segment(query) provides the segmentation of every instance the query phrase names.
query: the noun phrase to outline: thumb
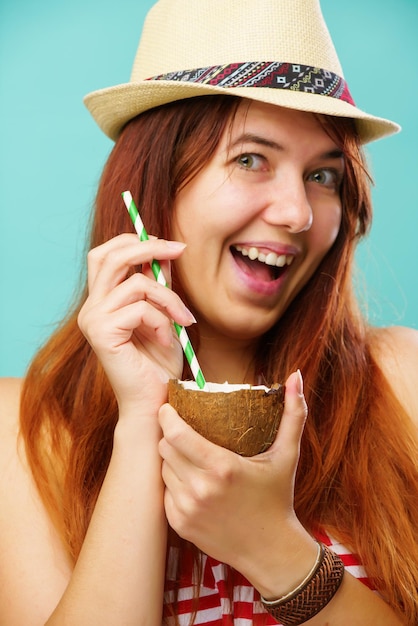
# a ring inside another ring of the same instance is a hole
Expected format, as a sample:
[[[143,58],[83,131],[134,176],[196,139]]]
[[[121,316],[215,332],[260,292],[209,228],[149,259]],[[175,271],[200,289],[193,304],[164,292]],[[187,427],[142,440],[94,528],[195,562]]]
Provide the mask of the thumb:
[[[289,376],[285,384],[285,401],[283,413],[281,421],[275,441],[272,447],[280,446],[281,449],[290,449],[292,450],[299,449],[301,439],[308,412],[307,406],[303,391],[303,379],[300,370],[298,370]]]

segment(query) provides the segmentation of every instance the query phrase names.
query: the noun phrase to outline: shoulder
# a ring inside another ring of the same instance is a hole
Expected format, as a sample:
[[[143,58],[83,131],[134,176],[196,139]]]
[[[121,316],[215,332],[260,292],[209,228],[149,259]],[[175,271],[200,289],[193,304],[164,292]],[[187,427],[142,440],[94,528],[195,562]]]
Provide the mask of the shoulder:
[[[19,428],[19,417],[20,397],[22,385],[22,380],[15,378],[0,378],[0,451],[2,450],[2,446],[7,445],[11,438],[16,440]],[[4,455],[0,454],[0,464],[2,456]]]
[[[372,343],[376,355],[382,368],[391,371],[393,367],[406,378],[416,381],[416,375],[418,371],[418,331],[411,328],[396,326],[383,328],[375,328],[371,331]]]
[[[16,378],[0,378],[0,411],[5,411],[9,412],[18,409],[19,406],[21,389],[23,383],[22,379]]]
[[[384,328],[374,328],[370,334],[373,353],[378,363],[399,399],[418,426],[418,331],[411,328],[397,326]]]
[[[418,363],[417,359],[418,351],[418,330],[406,327],[397,326],[382,328],[374,328],[372,332],[373,342],[382,360],[382,365],[388,364],[401,366],[402,368],[406,365],[413,367],[418,371]]]
[[[5,503],[11,504],[16,494],[17,487],[22,488],[22,483],[28,474],[24,445],[19,435],[20,427],[20,400],[22,381],[18,379],[2,378],[0,382],[0,497],[3,504],[0,514],[0,522],[4,521],[1,513],[6,514]]]

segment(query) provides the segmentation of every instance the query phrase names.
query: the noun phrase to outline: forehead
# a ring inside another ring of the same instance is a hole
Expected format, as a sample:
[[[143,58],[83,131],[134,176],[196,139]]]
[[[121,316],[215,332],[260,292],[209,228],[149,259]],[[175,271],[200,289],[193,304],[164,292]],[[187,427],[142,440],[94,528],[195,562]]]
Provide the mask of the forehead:
[[[241,137],[245,138],[254,135],[268,138],[273,141],[280,140],[286,144],[298,142],[313,145],[317,143],[321,144],[320,151],[330,149],[336,145],[324,128],[318,116],[310,112],[305,112],[255,101],[243,100],[227,126],[221,141],[224,147],[235,143]]]

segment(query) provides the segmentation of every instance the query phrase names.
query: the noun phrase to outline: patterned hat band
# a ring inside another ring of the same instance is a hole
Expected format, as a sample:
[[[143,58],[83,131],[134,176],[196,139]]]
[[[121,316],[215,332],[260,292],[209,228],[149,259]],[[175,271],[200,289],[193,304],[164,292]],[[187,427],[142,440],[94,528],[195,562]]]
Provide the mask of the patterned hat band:
[[[198,83],[225,88],[250,87],[259,87],[297,91],[327,96],[341,100],[355,106],[346,82],[343,78],[330,71],[315,67],[299,64],[272,62],[247,62],[224,65],[219,65],[189,70],[182,70],[151,77],[146,80],[153,81],[172,81]]]

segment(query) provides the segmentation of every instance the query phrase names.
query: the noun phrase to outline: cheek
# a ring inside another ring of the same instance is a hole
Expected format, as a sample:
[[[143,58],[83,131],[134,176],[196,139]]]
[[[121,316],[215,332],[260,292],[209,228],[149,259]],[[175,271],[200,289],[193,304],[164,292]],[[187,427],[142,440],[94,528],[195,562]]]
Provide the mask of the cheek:
[[[342,214],[341,207],[337,206],[322,212],[317,217],[312,233],[316,248],[324,254],[329,250],[337,238],[341,223]]]
[[[246,187],[240,186],[222,173],[215,171],[209,180],[207,175],[197,178],[186,186],[178,195],[174,206],[173,221],[173,235],[177,234],[181,235],[184,242],[186,236],[194,235],[208,239],[212,235],[218,233],[220,237],[224,234],[241,228],[254,214],[259,207],[259,199],[254,193],[250,193]]]
[[[177,199],[173,209],[172,222],[172,233],[173,239],[177,239],[183,241],[189,245],[193,239],[200,239],[207,229],[211,221],[212,213],[205,198],[201,195],[190,190],[190,192],[181,194]]]

